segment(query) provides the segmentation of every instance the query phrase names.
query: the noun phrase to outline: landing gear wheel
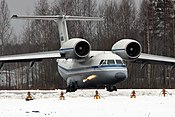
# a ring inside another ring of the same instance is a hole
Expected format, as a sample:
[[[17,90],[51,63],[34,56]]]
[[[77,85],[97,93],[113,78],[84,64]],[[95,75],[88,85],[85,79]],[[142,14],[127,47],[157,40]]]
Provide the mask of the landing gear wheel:
[[[75,92],[77,89],[76,90],[75,86],[72,85],[72,86],[69,85],[66,90],[66,92]]]
[[[75,92],[78,88],[78,87],[77,83],[73,83],[67,87],[66,92]]]
[[[113,91],[117,91],[117,87],[115,86],[113,86]]]
[[[107,86],[107,91],[112,92],[113,91],[117,91],[117,90],[116,86],[110,85]]]

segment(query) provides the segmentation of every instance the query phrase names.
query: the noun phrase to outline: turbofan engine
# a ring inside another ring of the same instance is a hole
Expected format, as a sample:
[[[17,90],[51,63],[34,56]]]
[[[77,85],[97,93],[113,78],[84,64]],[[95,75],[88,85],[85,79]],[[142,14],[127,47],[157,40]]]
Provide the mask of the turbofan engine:
[[[133,60],[139,57],[141,53],[142,49],[141,45],[140,44],[140,43],[135,40],[129,39],[123,39],[119,41],[114,44],[112,48],[112,52],[120,56],[122,59],[127,60]]]
[[[71,58],[75,59],[79,59],[87,57],[89,55],[91,48],[91,47],[88,41],[87,41],[83,39],[78,38],[74,38],[72,39],[71,39],[64,43],[60,49],[60,51],[61,57],[65,57],[67,59]]]

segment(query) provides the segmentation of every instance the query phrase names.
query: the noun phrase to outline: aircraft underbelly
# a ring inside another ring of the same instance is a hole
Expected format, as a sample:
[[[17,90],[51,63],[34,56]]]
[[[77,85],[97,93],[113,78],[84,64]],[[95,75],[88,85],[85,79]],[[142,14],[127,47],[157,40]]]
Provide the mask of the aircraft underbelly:
[[[125,68],[107,68],[109,69],[103,68],[98,68],[78,69],[67,69],[63,67],[58,65],[59,72],[63,78],[64,79],[66,80],[69,85],[69,82],[77,82],[80,87],[84,87],[95,86],[96,84],[100,85],[109,84],[115,84],[124,80],[127,78],[127,69]],[[96,76],[94,78],[90,79],[87,78],[92,76]]]

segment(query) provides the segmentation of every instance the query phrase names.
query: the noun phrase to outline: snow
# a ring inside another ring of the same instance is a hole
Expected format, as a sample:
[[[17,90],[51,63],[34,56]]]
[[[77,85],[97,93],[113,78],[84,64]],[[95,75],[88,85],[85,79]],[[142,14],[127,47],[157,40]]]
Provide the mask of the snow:
[[[174,89],[166,89],[170,93],[164,97],[160,94],[162,89],[135,89],[137,98],[130,98],[130,95],[133,89],[120,89],[116,92],[108,92],[104,90],[98,90],[101,97],[102,98],[98,100],[94,99],[95,90],[78,90],[77,92],[69,93],[64,94],[66,100],[59,100],[59,95],[62,90],[30,90],[31,93],[35,100],[28,101],[24,101],[28,91],[27,90],[9,91],[4,90],[0,91],[0,116],[5,117],[41,117],[45,116],[52,117],[71,117],[69,116],[84,117],[129,117],[127,116],[134,117],[175,117],[174,104],[175,106],[175,94]]]

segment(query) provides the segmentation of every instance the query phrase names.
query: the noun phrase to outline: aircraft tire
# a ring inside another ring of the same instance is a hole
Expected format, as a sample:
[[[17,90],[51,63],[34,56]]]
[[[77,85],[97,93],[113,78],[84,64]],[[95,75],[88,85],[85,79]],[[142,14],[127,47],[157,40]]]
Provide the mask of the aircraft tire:
[[[66,92],[74,92],[78,89],[74,86],[76,85],[70,85],[72,86],[69,85],[66,90]]]
[[[117,90],[116,86],[110,85],[107,86],[107,91],[111,92],[116,91],[117,91]]]

